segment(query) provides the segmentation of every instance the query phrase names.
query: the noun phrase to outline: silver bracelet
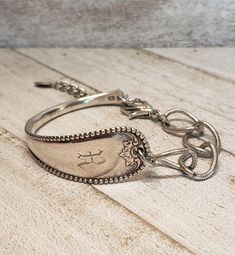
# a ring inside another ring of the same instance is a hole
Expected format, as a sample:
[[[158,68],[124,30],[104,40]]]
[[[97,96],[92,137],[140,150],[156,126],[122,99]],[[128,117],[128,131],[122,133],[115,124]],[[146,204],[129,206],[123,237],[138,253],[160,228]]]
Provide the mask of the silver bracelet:
[[[68,79],[63,79],[53,83],[44,83],[40,82],[34,83],[38,86],[43,86],[52,87],[61,91],[73,95],[75,99],[62,103],[41,112],[28,120],[25,126],[26,140],[31,153],[35,161],[41,166],[49,172],[59,177],[78,182],[93,184],[104,184],[120,182],[125,180],[137,174],[144,169],[145,165],[154,166],[164,166],[176,169],[181,171],[190,178],[196,180],[204,180],[209,178],[214,174],[221,149],[221,145],[219,136],[217,132],[211,125],[206,122],[198,120],[195,116],[184,110],[180,109],[172,109],[163,114],[145,101],[137,98],[132,99],[127,96],[119,89],[111,92],[92,95],[88,95],[84,89],[80,88],[76,81]],[[50,121],[60,116],[76,110],[97,106],[104,106],[115,105],[120,107],[122,113],[126,115],[131,119],[136,118],[145,118],[161,123],[163,130],[173,135],[182,136],[183,148],[171,150],[158,154],[152,153],[148,142],[144,134],[132,127],[114,127],[91,132],[60,136],[52,136],[38,135],[37,133],[40,128]],[[181,114],[189,118],[192,122],[191,126],[179,128],[172,124],[172,118],[170,119],[175,114]],[[197,173],[194,171],[199,157],[210,159],[210,166],[208,170],[202,173]],[[213,142],[202,140],[205,130],[209,131],[213,137]],[[179,155],[178,162],[169,161],[168,156]],[[202,144],[198,146],[189,141],[192,138],[197,138]]]

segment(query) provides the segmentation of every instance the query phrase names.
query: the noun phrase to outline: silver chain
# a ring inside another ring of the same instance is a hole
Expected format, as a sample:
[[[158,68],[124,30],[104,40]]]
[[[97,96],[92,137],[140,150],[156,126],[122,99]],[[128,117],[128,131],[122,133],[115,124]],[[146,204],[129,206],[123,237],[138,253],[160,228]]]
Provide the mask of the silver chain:
[[[67,78],[63,78],[53,83],[41,82],[35,82],[35,85],[41,87],[49,87],[53,88],[62,92],[69,93],[67,94],[72,95],[77,98],[83,97],[89,94],[84,90],[86,89],[81,88],[79,83],[76,81],[72,79]]]
[[[136,118],[147,118],[156,121],[160,121],[163,130],[173,135],[178,136],[183,138],[182,141],[184,147],[178,149],[170,150],[166,152],[158,154],[152,154],[149,158],[144,154],[142,150],[137,151],[145,162],[152,166],[160,165],[165,166],[179,170],[183,172],[195,180],[204,180],[210,178],[214,173],[217,163],[219,154],[221,150],[221,144],[219,136],[216,130],[208,123],[200,120],[192,114],[182,109],[172,109],[163,114],[162,112],[154,108],[147,102],[138,98],[132,99],[127,96],[122,99],[121,111],[131,119]],[[192,121],[192,125],[185,127],[177,127],[172,124],[172,120],[168,117],[176,115],[174,114],[180,114]],[[204,158],[211,158],[210,168],[205,173],[197,173],[193,170],[197,167],[198,159],[199,157]],[[203,138],[206,128],[213,137],[214,142],[208,141],[204,141]],[[193,138],[195,138],[202,142],[201,145],[197,146],[189,141]],[[166,158],[179,154],[178,162],[174,162]],[[185,164],[190,158],[191,161],[190,165]]]

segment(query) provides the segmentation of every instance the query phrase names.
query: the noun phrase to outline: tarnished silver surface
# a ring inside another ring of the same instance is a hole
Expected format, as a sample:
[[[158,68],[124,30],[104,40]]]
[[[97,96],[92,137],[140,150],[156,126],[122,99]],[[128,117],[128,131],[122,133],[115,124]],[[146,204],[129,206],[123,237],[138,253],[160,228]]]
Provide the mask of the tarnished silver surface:
[[[108,129],[87,133],[89,134],[80,134],[71,136],[69,141],[56,141],[52,142],[36,140],[29,136],[27,138],[27,142],[30,149],[36,157],[49,166],[60,171],[74,176],[86,178],[113,178],[122,176],[124,179],[124,176],[128,177],[137,171],[143,169],[144,163],[137,152],[137,149],[140,149],[146,153],[146,151],[149,147],[148,143],[144,136],[138,130],[126,127],[117,127],[115,128]]]
[[[179,170],[195,180],[204,180],[209,178],[214,174],[221,148],[220,138],[216,130],[208,123],[200,120],[190,113],[181,109],[174,109],[170,110],[164,114],[160,111],[154,108],[147,102],[138,98],[132,99],[127,96],[120,90],[88,96],[85,90],[81,88],[72,80],[63,79],[54,83],[40,82],[36,83],[37,86],[43,87],[52,87],[61,91],[73,95],[76,99],[71,100],[48,109],[36,115],[27,121],[25,128],[27,143],[36,162],[48,171],[60,177],[71,180],[76,181],[93,184],[99,184],[117,182],[122,181],[136,174],[143,169],[146,163],[152,166],[156,166],[161,165]],[[146,118],[155,121],[160,121],[163,130],[173,135],[179,136],[183,136],[183,148],[171,150],[154,155],[151,151],[147,140],[141,132],[131,127],[116,127],[80,134],[60,136],[50,136],[38,135],[37,131],[48,122],[64,114],[77,110],[85,108],[105,105],[116,105],[120,107],[123,114],[127,115],[130,119],[137,118]],[[186,127],[177,127],[172,124],[172,120],[168,118],[175,114],[180,114],[189,119],[192,124]],[[210,158],[211,162],[209,169],[202,173],[197,173],[194,169],[196,168],[199,157]],[[201,139],[204,134],[205,129],[211,133],[214,141],[203,141],[199,147],[193,144],[188,140],[194,138]],[[179,155],[178,162],[173,162],[167,158],[173,155]],[[186,164],[188,159],[192,160],[190,164]]]
[[[137,149],[141,149],[147,155],[149,150],[149,146],[147,140],[141,132],[133,128],[127,127],[117,127],[80,134],[60,136],[50,136],[38,135],[37,132],[41,127],[50,121],[62,115],[76,110],[95,106],[110,105],[122,105],[121,98],[125,96],[121,90],[117,90],[109,93],[102,93],[68,101],[48,109],[34,116],[26,123],[25,130],[27,135],[26,140],[34,158],[39,164],[49,171],[61,177],[68,179],[91,183],[107,183],[121,181],[128,178],[137,173],[144,168],[145,163],[137,152]],[[42,83],[43,86],[48,83]]]

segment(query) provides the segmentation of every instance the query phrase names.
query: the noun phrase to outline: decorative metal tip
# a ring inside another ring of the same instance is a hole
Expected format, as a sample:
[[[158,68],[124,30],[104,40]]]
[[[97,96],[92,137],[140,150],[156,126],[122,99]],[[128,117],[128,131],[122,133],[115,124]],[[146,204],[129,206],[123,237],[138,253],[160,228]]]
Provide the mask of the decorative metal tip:
[[[38,87],[47,88],[51,88],[53,85],[53,83],[49,82],[34,82],[34,85]]]

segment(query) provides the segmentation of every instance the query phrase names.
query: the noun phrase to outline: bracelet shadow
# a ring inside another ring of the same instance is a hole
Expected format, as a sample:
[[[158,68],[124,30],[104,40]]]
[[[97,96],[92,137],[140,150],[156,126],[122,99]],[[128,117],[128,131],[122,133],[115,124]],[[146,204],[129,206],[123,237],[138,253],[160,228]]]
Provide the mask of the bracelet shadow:
[[[156,171],[150,169],[146,170],[148,169],[145,170],[132,178],[129,179],[124,182],[130,182],[141,181],[146,183],[147,182],[152,182],[157,180],[168,179],[185,178],[185,175],[179,171],[175,173],[169,174],[160,174]]]

